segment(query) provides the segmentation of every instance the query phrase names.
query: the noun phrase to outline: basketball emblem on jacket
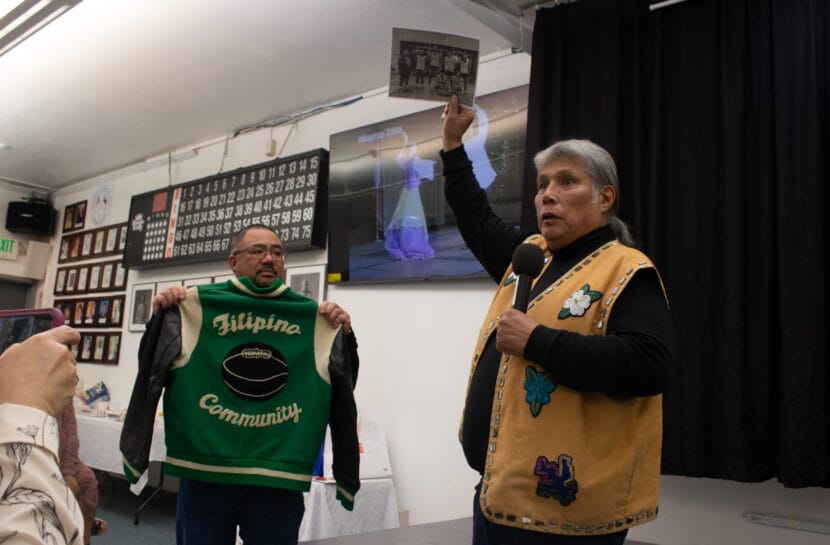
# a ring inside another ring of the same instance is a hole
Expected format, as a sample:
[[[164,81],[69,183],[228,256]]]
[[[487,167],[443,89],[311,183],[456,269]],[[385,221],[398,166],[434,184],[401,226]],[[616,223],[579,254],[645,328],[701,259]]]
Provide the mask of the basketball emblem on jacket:
[[[288,367],[282,354],[276,349],[268,345],[257,343],[250,343],[237,346],[228,353],[222,363],[222,372],[224,383],[235,395],[244,399],[253,400],[266,400],[272,398],[284,388],[288,379]]]

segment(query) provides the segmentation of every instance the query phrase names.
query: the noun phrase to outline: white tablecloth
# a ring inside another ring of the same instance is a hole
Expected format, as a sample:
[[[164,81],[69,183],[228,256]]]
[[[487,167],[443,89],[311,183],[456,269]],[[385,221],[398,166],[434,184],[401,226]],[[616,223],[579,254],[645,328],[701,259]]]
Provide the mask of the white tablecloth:
[[[82,414],[76,414],[80,446],[79,451],[79,458],[92,468],[118,474],[123,474],[122,458],[119,447],[120,438],[122,427],[122,422],[106,417],[98,417]],[[159,421],[154,430],[149,458],[151,462],[164,460],[166,452],[164,441],[164,425]]]
[[[336,486],[334,482],[313,481],[309,492],[305,497],[306,512],[300,528],[299,540],[303,541],[355,534],[399,527],[398,505],[393,482],[390,478],[361,480],[361,488],[356,495],[354,511],[348,512],[336,499]]]

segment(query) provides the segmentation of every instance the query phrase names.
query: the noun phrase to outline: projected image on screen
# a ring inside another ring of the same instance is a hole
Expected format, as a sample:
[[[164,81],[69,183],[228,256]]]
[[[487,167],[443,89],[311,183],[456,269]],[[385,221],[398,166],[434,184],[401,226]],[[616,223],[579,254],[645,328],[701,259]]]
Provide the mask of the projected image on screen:
[[[329,205],[329,272],[333,281],[348,282],[398,281],[483,276],[484,271],[464,243],[455,225],[455,219],[443,196],[445,181],[441,173],[441,107],[332,135],[330,140]],[[508,222],[519,224],[521,211],[521,182],[524,159],[527,85],[476,98],[476,120],[466,135],[465,148],[474,165],[475,174],[496,213]]]

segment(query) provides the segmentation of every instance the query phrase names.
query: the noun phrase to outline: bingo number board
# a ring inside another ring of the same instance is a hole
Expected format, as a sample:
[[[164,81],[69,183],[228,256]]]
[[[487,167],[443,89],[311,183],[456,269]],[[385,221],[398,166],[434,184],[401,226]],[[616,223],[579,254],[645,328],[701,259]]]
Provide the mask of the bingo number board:
[[[134,196],[131,201],[125,257],[125,264],[130,267],[146,267],[224,259],[228,256],[230,239],[234,233],[251,224],[265,224],[275,229],[287,250],[325,248],[328,163],[328,152],[322,148],[313,151],[275,160]]]

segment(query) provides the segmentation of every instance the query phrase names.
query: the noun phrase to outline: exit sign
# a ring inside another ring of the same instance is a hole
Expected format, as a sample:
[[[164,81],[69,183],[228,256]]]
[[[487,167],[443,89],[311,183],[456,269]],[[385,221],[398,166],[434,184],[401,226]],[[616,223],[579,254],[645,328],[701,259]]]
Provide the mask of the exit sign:
[[[19,252],[19,245],[16,240],[12,239],[0,238],[0,259],[16,260]]]

